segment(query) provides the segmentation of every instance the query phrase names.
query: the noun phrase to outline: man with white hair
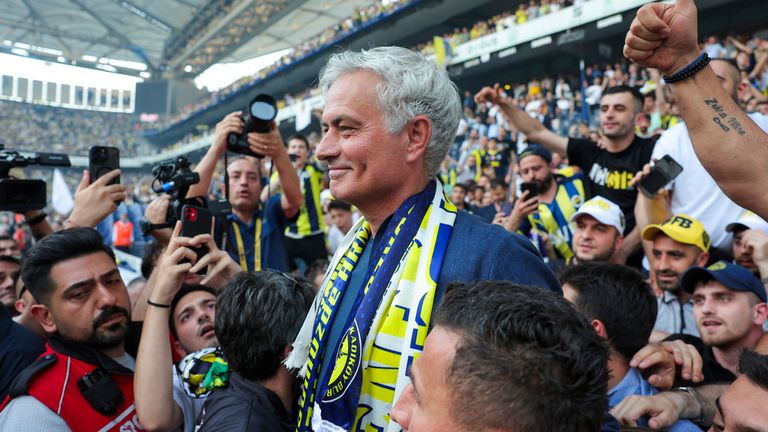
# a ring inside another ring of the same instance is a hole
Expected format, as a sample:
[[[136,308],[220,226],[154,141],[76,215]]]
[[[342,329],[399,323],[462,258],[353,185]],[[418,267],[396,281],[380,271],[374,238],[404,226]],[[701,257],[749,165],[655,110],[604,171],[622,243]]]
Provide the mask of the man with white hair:
[[[422,351],[434,308],[450,281],[506,280],[561,291],[556,281],[528,240],[459,210],[447,199],[436,175],[457,131],[461,110],[458,91],[444,70],[417,52],[397,47],[379,47],[367,51],[342,53],[332,56],[320,75],[320,84],[326,99],[321,122],[324,134],[315,155],[328,164],[332,196],[355,205],[363,216],[350,231],[335,254],[315,305],[297,338],[288,367],[305,367],[298,423],[298,431],[379,430],[401,430],[388,418],[392,405],[409,382],[409,365]]]

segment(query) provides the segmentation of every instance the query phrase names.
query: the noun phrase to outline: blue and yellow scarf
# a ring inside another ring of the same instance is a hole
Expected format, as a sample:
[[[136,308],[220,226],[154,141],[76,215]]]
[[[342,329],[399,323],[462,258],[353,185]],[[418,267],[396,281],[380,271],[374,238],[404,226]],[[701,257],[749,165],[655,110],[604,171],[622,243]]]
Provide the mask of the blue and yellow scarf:
[[[457,210],[446,197],[439,181],[432,181],[424,191],[409,198],[395,212],[371,258],[372,265],[365,277],[365,285],[358,295],[349,316],[335,316],[351,275],[371,236],[370,227],[364,219],[360,220],[347,236],[335,255],[317,298],[294,345],[294,351],[285,364],[290,368],[301,368],[304,376],[298,425],[298,431],[399,430],[399,426],[389,424],[389,413],[392,405],[409,382],[407,373],[413,360],[420,355],[429,326],[438,277],[450,237]],[[338,346],[328,347],[325,338],[335,319],[343,319],[345,331]],[[318,375],[325,354],[335,358],[322,376]]]

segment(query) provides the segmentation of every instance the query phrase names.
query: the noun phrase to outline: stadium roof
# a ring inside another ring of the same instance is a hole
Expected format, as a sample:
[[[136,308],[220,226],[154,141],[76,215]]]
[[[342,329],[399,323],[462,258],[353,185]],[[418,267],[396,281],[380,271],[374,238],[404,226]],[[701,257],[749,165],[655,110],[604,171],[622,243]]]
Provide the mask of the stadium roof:
[[[372,0],[147,0],[0,0],[0,51],[31,57],[147,77],[146,71],[158,78],[159,73],[181,76],[197,75],[211,65],[223,61],[239,61],[293,46],[352,14],[356,7],[371,4]]]

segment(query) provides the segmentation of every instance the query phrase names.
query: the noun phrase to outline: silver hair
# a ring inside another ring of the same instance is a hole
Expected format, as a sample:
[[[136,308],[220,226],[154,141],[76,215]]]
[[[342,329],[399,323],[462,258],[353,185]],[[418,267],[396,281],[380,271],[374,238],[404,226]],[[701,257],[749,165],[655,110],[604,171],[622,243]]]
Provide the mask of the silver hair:
[[[426,151],[424,164],[426,173],[429,177],[435,176],[454,139],[458,127],[461,111],[458,88],[450,79],[446,71],[435,63],[421,54],[406,48],[391,46],[374,48],[357,52],[350,51],[334,54],[320,73],[319,80],[324,95],[336,80],[344,74],[360,70],[368,70],[374,72],[381,78],[376,87],[379,108],[383,111],[386,124],[390,133],[399,133],[416,115],[425,115],[432,123],[432,135]]]

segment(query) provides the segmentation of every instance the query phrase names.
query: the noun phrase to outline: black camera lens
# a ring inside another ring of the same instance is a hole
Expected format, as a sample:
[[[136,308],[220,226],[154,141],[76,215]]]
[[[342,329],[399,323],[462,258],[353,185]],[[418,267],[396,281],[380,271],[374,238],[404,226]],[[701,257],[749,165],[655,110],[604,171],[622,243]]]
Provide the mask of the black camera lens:
[[[262,122],[271,122],[276,117],[277,113],[276,101],[271,96],[264,94],[259,94],[249,103],[249,111],[252,117]]]
[[[276,111],[275,107],[264,102],[254,102],[251,106],[250,110],[252,116],[265,121],[269,121],[275,117]]]
[[[102,164],[106,162],[107,160],[107,153],[106,149],[97,149],[94,153],[93,158],[93,162],[97,164]]]

